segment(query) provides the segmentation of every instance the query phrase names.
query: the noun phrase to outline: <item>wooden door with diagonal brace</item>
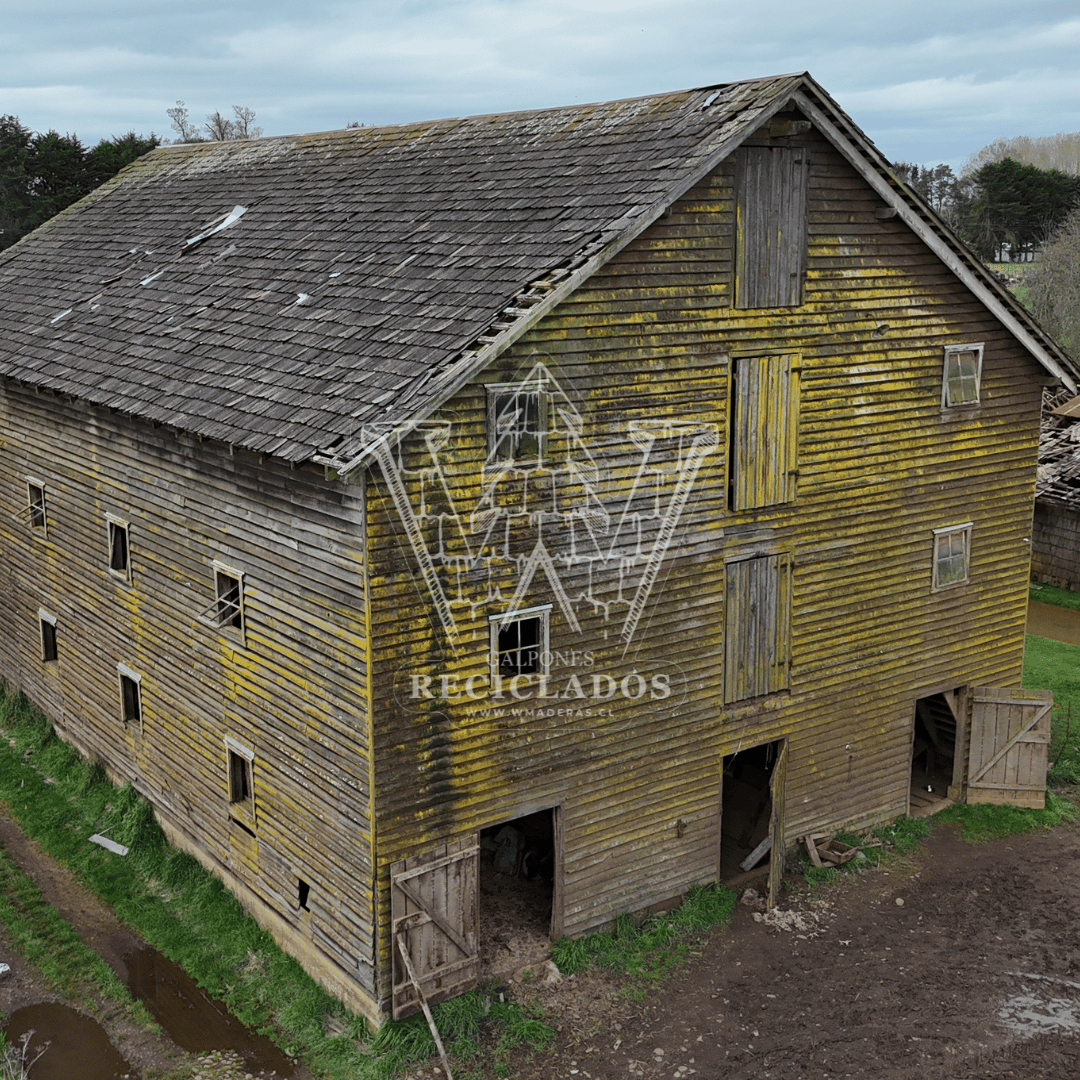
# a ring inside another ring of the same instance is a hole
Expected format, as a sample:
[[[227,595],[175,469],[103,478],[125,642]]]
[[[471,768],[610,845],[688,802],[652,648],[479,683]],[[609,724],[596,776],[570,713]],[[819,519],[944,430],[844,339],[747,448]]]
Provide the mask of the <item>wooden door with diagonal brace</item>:
[[[1053,698],[1049,691],[975,687],[972,696],[967,802],[972,803],[1010,803],[1018,806],[1044,808]]]
[[[406,948],[423,995],[432,1004],[470,990],[476,984],[479,970],[478,915],[478,845],[475,837],[448,844],[418,856],[391,865],[391,904],[393,971],[393,1015],[396,1020],[420,1009],[420,998],[401,958],[401,948]]]

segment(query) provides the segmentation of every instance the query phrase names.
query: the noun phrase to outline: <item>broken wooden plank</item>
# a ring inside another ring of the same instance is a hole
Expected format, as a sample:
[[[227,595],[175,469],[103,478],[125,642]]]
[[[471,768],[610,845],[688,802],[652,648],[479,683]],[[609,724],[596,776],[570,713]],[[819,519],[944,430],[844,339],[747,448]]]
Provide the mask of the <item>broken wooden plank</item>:
[[[396,939],[401,958],[407,974],[415,989],[430,1030],[439,1053],[445,1072],[447,1080],[453,1080],[449,1062],[429,1006],[413,967],[404,934],[398,933]]]
[[[740,864],[740,868],[744,871],[748,871],[756,865],[765,854],[769,852],[772,844],[772,834],[763,839]]]

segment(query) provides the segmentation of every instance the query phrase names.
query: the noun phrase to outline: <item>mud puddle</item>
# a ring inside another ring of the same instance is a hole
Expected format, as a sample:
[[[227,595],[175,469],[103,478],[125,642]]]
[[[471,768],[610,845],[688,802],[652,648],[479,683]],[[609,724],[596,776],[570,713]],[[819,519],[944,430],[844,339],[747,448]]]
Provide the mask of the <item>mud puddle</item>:
[[[248,1071],[266,1077],[288,1078],[294,1076],[294,1067],[289,1058],[267,1038],[249,1030],[230,1013],[224,1004],[207,995],[181,967],[154,949],[144,946],[123,956],[125,970],[118,973],[134,997],[140,1000],[173,1041],[183,1049],[198,1053],[216,1050],[230,1051],[240,1057]]]
[[[22,1036],[29,1034],[24,1060],[27,1064],[34,1062],[30,1075],[36,1080],[120,1080],[132,1074],[132,1067],[114,1047],[106,1032],[96,1021],[68,1006],[56,1003],[39,1003],[18,1008],[9,1017],[4,1029],[9,1045],[18,1047]]]
[[[1080,645],[1080,612],[1031,599],[1028,605],[1026,633],[1066,643]]]
[[[0,842],[38,886],[47,902],[73,927],[85,945],[97,953],[145,1006],[174,1044],[184,1050],[202,1054],[216,1050],[242,1060],[245,1071],[264,1080],[297,1080],[310,1074],[299,1068],[269,1039],[246,1028],[222,1003],[209,996],[176,964],[144,943],[67,869],[47,855],[9,819],[0,814]],[[35,1068],[33,1080],[37,1080],[46,1057],[54,1054],[60,1044],[77,1046],[81,1036],[74,1031],[61,1033]],[[91,1074],[73,1070],[66,1074],[67,1080],[90,1080]],[[83,1019],[82,1014],[66,1010]]]

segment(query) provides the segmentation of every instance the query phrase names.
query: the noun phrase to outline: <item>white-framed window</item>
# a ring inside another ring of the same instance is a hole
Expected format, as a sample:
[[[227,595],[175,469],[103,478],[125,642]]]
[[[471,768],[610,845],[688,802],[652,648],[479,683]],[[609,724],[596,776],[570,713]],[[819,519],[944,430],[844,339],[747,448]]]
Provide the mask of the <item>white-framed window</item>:
[[[214,582],[214,600],[201,612],[200,617],[213,625],[243,637],[245,628],[244,593],[244,575],[242,571],[214,560],[213,564]]]
[[[117,667],[120,691],[121,713],[121,719],[125,725],[133,725],[141,728],[143,715],[141,700],[141,675],[121,663]]]
[[[492,679],[506,683],[516,677],[546,676],[549,672],[550,653],[549,646],[549,627],[550,605],[544,605],[490,617]]]
[[[945,347],[944,354],[942,389],[942,407],[946,408],[969,405],[976,405],[980,403],[981,372],[984,347],[982,343],[970,343]]]
[[[970,551],[971,542],[972,522],[933,530],[933,557],[932,590],[937,590],[964,583],[969,580]]]
[[[491,384],[487,386],[487,461],[492,462],[528,463],[541,461],[546,451],[546,438],[548,422],[548,392],[536,381],[530,383],[508,384]]]
[[[38,610],[41,651],[41,658],[44,663],[51,663],[58,661],[57,628],[57,619],[43,609]]]
[[[130,544],[129,525],[127,521],[111,514],[106,514],[107,535],[109,564],[108,569],[111,574],[125,581],[130,581],[131,574],[130,559]]]
[[[253,833],[256,823],[254,783],[254,751],[228,735],[224,739],[226,753],[229,812],[231,818]]]

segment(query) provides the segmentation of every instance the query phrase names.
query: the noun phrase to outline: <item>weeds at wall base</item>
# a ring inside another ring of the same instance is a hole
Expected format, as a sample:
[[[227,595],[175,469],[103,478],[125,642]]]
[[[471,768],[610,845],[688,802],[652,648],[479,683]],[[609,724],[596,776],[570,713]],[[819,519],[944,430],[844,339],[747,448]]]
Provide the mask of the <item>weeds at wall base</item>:
[[[100,765],[87,762],[57,736],[49,721],[23,695],[13,694],[0,679],[0,799],[20,828],[55,858],[69,866],[80,879],[151,945],[181,965],[206,991],[224,1001],[241,1022],[267,1036],[328,1080],[386,1080],[435,1056],[434,1043],[422,1017],[387,1023],[372,1037],[363,1017],[353,1015],[302,971],[244,911],[223,884],[190,855],[170,848],[150,806],[131,786],[112,786]],[[445,1043],[453,1047],[459,1060],[482,1069],[485,1055],[478,1048],[478,1035],[486,1029],[494,1033],[494,1069],[499,1075],[499,1055],[521,1044],[541,1050],[555,1037],[537,1013],[500,999],[497,990],[476,991],[436,1006],[433,1011]],[[128,857],[120,858],[87,841],[97,831],[130,848]],[[326,1017],[333,1017],[339,1035],[324,1035]],[[92,953],[74,966],[93,965]]]

